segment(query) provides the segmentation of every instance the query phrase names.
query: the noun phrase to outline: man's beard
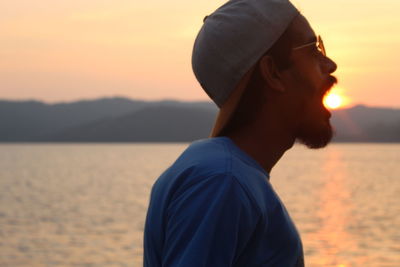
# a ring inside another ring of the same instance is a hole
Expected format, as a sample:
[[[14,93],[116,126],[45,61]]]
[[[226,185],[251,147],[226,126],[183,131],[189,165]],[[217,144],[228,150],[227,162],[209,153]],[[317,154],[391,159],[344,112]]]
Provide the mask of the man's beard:
[[[333,129],[328,119],[322,122],[320,117],[319,120],[315,119],[310,120],[301,124],[298,129],[297,134],[297,140],[301,143],[305,145],[310,148],[316,149],[325,147],[332,139],[333,135]]]
[[[322,148],[326,146],[332,140],[334,132],[329,120],[330,118],[330,112],[324,107],[323,102],[324,95],[337,83],[337,78],[333,76],[329,76],[325,87],[322,92],[322,94],[315,97],[313,103],[310,103],[310,106],[303,111],[305,111],[302,122],[299,125],[296,132],[296,139],[301,143],[312,149]]]

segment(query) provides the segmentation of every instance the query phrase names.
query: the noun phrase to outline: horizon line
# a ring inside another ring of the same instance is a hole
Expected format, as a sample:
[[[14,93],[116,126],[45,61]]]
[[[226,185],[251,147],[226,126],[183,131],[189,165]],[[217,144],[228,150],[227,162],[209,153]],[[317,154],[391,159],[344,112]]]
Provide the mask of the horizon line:
[[[71,100],[48,101],[39,99],[32,98],[10,99],[4,98],[0,98],[0,101],[21,103],[24,102],[37,102],[49,105],[70,104],[78,102],[88,102],[101,100],[108,99],[122,99],[141,102],[168,102],[191,103],[214,103],[210,100],[184,100],[173,98],[164,98],[149,100],[147,99],[133,98],[126,96],[118,95],[113,96],[101,96],[94,98],[84,98]],[[353,108],[357,106],[363,106],[371,108],[381,108],[396,109],[400,109],[400,106],[397,107],[393,106],[375,106],[363,103],[355,103],[350,105],[335,109],[334,110],[346,109]]]

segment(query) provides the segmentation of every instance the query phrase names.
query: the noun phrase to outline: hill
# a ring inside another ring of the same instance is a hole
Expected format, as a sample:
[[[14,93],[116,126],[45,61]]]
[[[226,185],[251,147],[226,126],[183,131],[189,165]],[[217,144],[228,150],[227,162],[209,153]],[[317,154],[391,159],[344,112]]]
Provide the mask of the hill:
[[[103,98],[103,99],[80,101],[68,103],[48,104],[36,101],[10,101],[0,100],[0,142],[7,142],[188,142],[193,140],[207,137],[213,124],[217,110],[214,104],[210,102],[192,102],[164,101],[150,102],[120,98]],[[334,141],[345,142],[400,142],[400,109],[380,108],[359,105],[351,108],[332,111],[332,123],[336,131]]]

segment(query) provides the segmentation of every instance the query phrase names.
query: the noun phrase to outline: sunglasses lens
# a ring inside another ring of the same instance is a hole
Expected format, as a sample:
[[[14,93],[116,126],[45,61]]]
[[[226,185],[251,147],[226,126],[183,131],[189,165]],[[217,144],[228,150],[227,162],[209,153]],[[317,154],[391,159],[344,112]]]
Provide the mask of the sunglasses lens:
[[[317,43],[319,51],[325,56],[326,56],[326,51],[321,37],[319,35],[318,38],[318,45]]]

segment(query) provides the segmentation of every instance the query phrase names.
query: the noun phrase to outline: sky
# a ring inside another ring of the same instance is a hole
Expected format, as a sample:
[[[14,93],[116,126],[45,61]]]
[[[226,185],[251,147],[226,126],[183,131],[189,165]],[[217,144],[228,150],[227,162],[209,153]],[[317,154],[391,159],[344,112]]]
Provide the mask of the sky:
[[[145,1],[131,0],[14,0],[0,2],[0,99],[17,100],[38,100],[51,103],[119,96],[135,99],[152,100],[172,99],[195,101],[208,99],[194,77],[191,67],[191,54],[193,43],[205,15],[210,14],[226,1],[149,0]],[[317,34],[323,37],[328,56],[337,62],[338,68],[335,74],[340,82],[334,90],[346,98],[346,105],[363,104],[373,106],[400,108],[400,15],[400,0],[367,1],[363,0],[294,0],[292,1],[309,21]]]

